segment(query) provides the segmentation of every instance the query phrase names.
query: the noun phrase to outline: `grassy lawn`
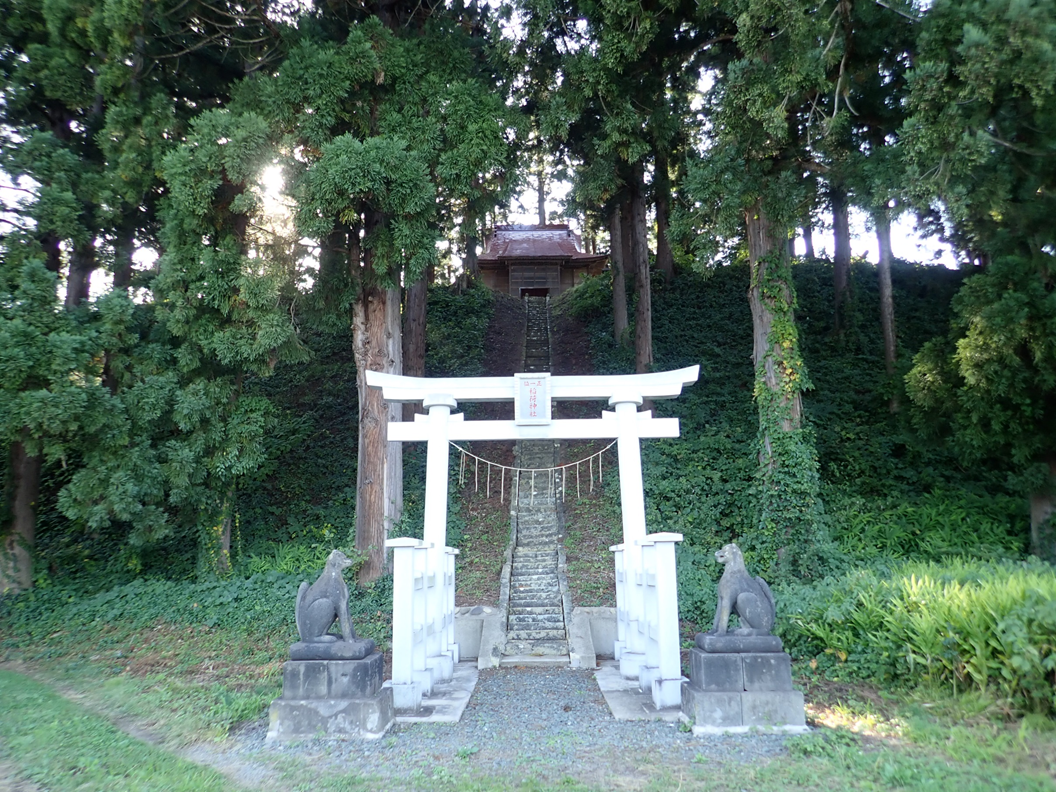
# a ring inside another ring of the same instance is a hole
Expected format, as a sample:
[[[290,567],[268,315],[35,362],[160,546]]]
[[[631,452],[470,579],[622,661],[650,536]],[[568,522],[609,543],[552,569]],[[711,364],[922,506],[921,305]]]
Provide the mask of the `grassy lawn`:
[[[555,782],[535,779],[522,768],[507,778],[485,777],[473,767],[472,751],[438,762],[434,772],[396,781],[361,776],[325,744],[308,752],[283,755],[265,751],[241,760],[254,766],[252,783],[236,783],[223,748],[232,738],[218,737],[232,720],[232,703],[245,691],[245,678],[207,682],[198,678],[199,663],[174,664],[165,675],[140,674],[84,662],[69,664],[57,659],[23,668],[36,676],[0,670],[0,789],[6,774],[15,789],[78,790],[215,790],[231,789],[348,790],[396,789],[425,790],[599,790],[617,788],[644,790],[700,789],[718,792],[812,790],[934,790],[1034,792],[1056,788],[1056,727],[1046,719],[1007,720],[994,702],[971,696],[950,697],[938,692],[895,692],[801,677],[810,703],[810,716],[818,726],[813,734],[788,739],[788,754],[756,763],[700,760],[688,766],[671,766],[659,761],[616,779],[584,755],[582,772]],[[208,747],[201,758],[228,774],[182,759],[176,752],[191,738]],[[270,692],[244,711],[248,718],[260,717]],[[153,735],[148,742],[128,734]]]
[[[126,734],[105,719],[57,694],[47,686],[22,675],[0,670],[0,757],[19,780],[31,782],[44,790],[94,790],[142,792],[146,790],[201,792],[230,789],[230,783],[218,772],[192,763]]]

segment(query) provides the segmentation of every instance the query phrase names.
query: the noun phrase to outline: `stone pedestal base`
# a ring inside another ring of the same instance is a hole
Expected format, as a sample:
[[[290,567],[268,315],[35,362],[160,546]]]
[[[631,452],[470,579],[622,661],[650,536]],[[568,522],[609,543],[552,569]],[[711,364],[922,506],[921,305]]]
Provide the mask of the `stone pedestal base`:
[[[395,716],[392,689],[382,687],[383,659],[380,653],[375,652],[366,658],[358,660],[304,660],[287,662],[284,666],[283,696],[272,703],[267,740],[289,740],[316,737],[353,737],[374,738],[382,736],[394,722]]]
[[[729,731],[746,730],[753,727],[789,730],[805,730],[804,697],[800,691],[730,692],[706,692],[689,683],[682,686],[682,713],[693,722],[695,733],[705,733],[716,730]]]
[[[276,699],[271,706],[267,741],[282,741],[313,738],[360,738],[375,739],[384,735],[394,722],[395,714],[391,689],[383,688],[376,697],[368,699],[336,700],[294,700]]]
[[[782,652],[710,653],[697,648],[690,653],[690,682],[682,687],[682,714],[693,722],[696,734],[711,731],[740,731],[755,727],[802,731],[806,729],[803,694],[792,689],[790,657]]]

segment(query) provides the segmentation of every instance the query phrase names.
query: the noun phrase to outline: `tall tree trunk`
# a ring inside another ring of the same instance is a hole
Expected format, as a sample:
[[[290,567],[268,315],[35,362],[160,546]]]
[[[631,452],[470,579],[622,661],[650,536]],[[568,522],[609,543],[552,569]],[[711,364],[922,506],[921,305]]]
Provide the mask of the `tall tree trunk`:
[[[113,284],[114,290],[128,290],[134,269],[133,255],[135,251],[135,235],[134,216],[124,218],[117,230],[117,235],[114,242]]]
[[[96,265],[96,252],[93,242],[76,244],[70,259],[65,305],[66,309],[73,309],[88,300],[90,288],[90,276]]]
[[[479,241],[476,236],[468,236],[466,239],[466,251],[463,263],[464,271],[470,279],[477,279],[480,275],[477,246]]]
[[[656,162],[656,172],[654,185],[657,234],[656,268],[662,272],[666,283],[670,283],[674,276],[674,262],[669,240],[669,223],[671,192],[671,187],[667,156],[657,155]]]
[[[885,209],[875,212],[874,218],[879,249],[878,273],[882,329],[884,344],[885,369],[889,378],[893,378],[896,370],[897,356],[897,343],[891,277],[892,253],[891,247],[890,220]],[[899,410],[898,392],[893,392],[889,404],[889,409],[893,414]]]
[[[28,455],[22,441],[11,444],[8,477],[8,496],[9,512],[0,555],[0,593],[11,591],[17,592],[29,589],[33,584],[32,554],[35,538],[35,513],[40,484],[41,457]]]
[[[618,204],[612,208],[610,219],[610,265],[612,273],[613,303],[613,325],[614,339],[621,344],[625,344],[628,327],[628,314],[625,277],[626,265],[624,254],[622,222],[622,206]]]
[[[634,186],[631,199],[632,233],[632,246],[637,296],[635,338],[635,352],[636,372],[645,373],[651,370],[653,362],[653,353],[651,323],[652,314],[651,303],[651,289],[644,189],[644,170],[641,164],[635,167]]]
[[[61,241],[57,234],[53,233],[49,233],[44,235],[41,242],[45,255],[45,265],[48,270],[56,274],[60,274],[62,267]]]
[[[234,519],[236,499],[236,485],[233,481],[226,492],[223,505],[219,536],[219,554],[216,560],[216,570],[219,575],[227,575],[231,569],[232,530]]]
[[[425,336],[427,310],[428,281],[424,274],[421,278],[407,287],[404,316],[403,339],[403,373],[409,376],[421,377],[425,375]],[[417,404],[408,403],[403,405],[403,420],[411,421],[417,409]]]
[[[841,186],[834,185],[829,188],[832,214],[835,246],[834,255],[834,330],[838,333],[845,329],[847,309],[851,255],[849,220],[849,210],[846,192]]]
[[[1046,561],[1056,563],[1056,457],[1051,457],[1045,461],[1049,471],[1049,480],[1045,486],[1031,496],[1030,503],[1031,538],[1031,553]]]
[[[357,370],[357,388],[359,400],[359,436],[356,504],[356,549],[367,558],[359,572],[360,583],[370,582],[385,572],[385,473],[387,458],[387,424],[390,412],[380,390],[366,387],[365,374],[367,370],[384,371],[388,356],[385,334],[386,328],[387,291],[365,284],[353,308],[353,344]]]
[[[802,390],[808,383],[800,354],[794,316],[795,294],[786,257],[787,228],[772,222],[759,203],[745,214],[751,277],[748,297],[753,321],[753,360],[755,364],[755,397],[759,411],[760,431],[756,531],[751,538],[755,551],[772,563],[771,571],[784,578],[813,572],[811,558],[821,517],[820,484],[816,453],[809,435],[802,431]]]
[[[366,387],[365,374],[366,370],[387,371],[393,354],[390,323],[393,319],[388,304],[391,291],[379,288],[374,280],[376,269],[373,250],[361,250],[358,228],[353,228],[349,236],[349,266],[357,269],[360,276],[360,295],[353,305],[353,350],[357,368],[357,388],[359,399],[359,426],[356,513],[356,548],[366,559],[359,572],[360,583],[367,583],[382,575],[386,570],[385,553],[387,502],[386,470],[389,466],[387,428],[391,410],[378,389]],[[380,212],[369,210],[365,213],[364,238],[368,237],[387,220]]]
[[[624,276],[627,287],[632,291],[636,288],[637,273],[635,267],[633,233],[634,223],[632,207],[633,202],[629,196],[623,200],[621,207],[621,240],[622,260],[624,264]]]
[[[774,226],[759,205],[746,213],[747,236],[751,274],[749,301],[753,322],[753,361],[757,370],[762,372],[762,383],[775,397],[781,413],[780,429],[787,432],[800,428],[802,413],[800,388],[785,388],[787,350],[779,339],[771,336],[775,317],[790,311],[794,300],[791,284],[784,279],[773,285],[778,288],[764,288],[773,265],[772,256],[785,254],[783,229]],[[763,425],[763,446],[760,460],[766,465],[772,465],[770,427]]]
[[[812,259],[816,257],[813,239],[813,228],[811,219],[808,217],[804,222],[802,226],[802,232],[805,248],[805,258]]]
[[[386,442],[385,479],[385,513],[384,522],[386,539],[390,535],[394,526],[401,519],[403,507],[403,468],[402,443],[394,442]],[[387,352],[385,372],[395,374],[403,374],[402,337],[400,306],[400,291],[399,287],[387,290],[386,301],[386,324],[385,337]],[[397,422],[402,420],[402,404],[392,402],[388,407],[388,422]]]

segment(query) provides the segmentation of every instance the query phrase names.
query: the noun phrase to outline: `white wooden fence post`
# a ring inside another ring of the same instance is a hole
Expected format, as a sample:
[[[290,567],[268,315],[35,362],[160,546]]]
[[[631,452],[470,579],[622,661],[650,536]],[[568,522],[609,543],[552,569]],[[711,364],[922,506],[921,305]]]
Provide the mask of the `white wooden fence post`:
[[[449,680],[453,673],[453,663],[447,640],[446,619],[447,602],[445,581],[448,569],[448,558],[446,554],[446,537],[448,501],[449,427],[451,412],[457,405],[456,399],[444,394],[430,394],[423,399],[423,405],[428,411],[427,468],[424,514],[423,539],[428,548],[428,558],[425,585],[426,596],[425,637],[426,665],[433,671],[434,681]],[[453,644],[453,627],[450,637]]]
[[[416,618],[415,609],[415,551],[422,548],[423,542],[408,538],[398,538],[386,541],[386,546],[393,550],[393,626],[392,649],[392,683],[395,708],[417,712],[420,707],[423,692],[421,683],[415,677],[414,671]]]
[[[683,539],[682,533],[656,533],[648,536],[654,547],[657,611],[655,616],[658,668],[652,679],[652,696],[656,708],[681,706],[681,687],[684,680],[681,671],[681,647],[678,616],[677,577],[675,553],[675,544]]]
[[[625,588],[624,611],[626,615],[626,630],[619,660],[621,675],[628,679],[637,679],[639,667],[645,663],[645,648],[637,623],[642,617],[642,587],[638,578],[642,571],[641,548],[638,542],[646,537],[646,529],[640,445],[639,417],[637,409],[643,402],[642,396],[634,390],[613,394],[608,401],[613,406],[617,423],[617,446],[619,465],[621,508],[623,524],[623,548],[625,574],[629,579]]]
[[[619,660],[626,643],[627,626],[626,611],[627,593],[627,578],[624,561],[624,547],[622,543],[608,548],[614,553],[615,579],[616,597],[617,633],[614,645],[614,659]]]
[[[650,536],[639,542],[641,553],[640,593],[642,602],[642,611],[638,626],[643,647],[644,658],[638,672],[639,690],[650,691],[653,679],[657,675],[659,666],[659,648],[656,640],[657,632],[656,618],[658,611],[657,591],[656,548]]]

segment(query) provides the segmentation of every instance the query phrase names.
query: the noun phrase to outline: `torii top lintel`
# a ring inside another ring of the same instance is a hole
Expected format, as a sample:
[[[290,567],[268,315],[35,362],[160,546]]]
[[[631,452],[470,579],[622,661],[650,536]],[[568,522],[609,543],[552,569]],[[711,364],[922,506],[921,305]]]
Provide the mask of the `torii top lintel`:
[[[695,365],[677,370],[644,374],[592,376],[550,376],[550,397],[555,400],[608,400],[615,396],[633,395],[643,399],[667,399],[679,396],[684,386],[697,382],[700,366]],[[388,402],[421,402],[430,397],[440,395],[447,396],[459,402],[483,402],[514,401],[517,380],[513,377],[424,378],[389,374],[367,370],[366,385],[382,389],[383,397]]]

